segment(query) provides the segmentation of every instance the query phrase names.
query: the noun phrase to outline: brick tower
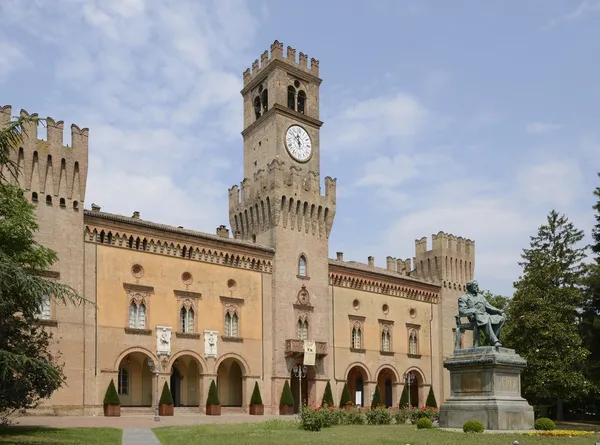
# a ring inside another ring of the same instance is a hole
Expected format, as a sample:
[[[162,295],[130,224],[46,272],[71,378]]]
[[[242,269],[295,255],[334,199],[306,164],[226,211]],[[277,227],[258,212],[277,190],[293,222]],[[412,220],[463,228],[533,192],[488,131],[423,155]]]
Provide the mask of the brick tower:
[[[328,239],[334,220],[336,208],[336,181],[329,177],[325,177],[325,195],[321,194],[319,130],[323,123],[319,120],[319,90],[320,82],[318,61],[312,58],[309,68],[306,54],[300,53],[296,61],[296,51],[289,46],[285,57],[281,42],[276,41],[271,45],[270,52],[266,51],[243,74],[244,86],[241,92],[244,105],[244,178],[239,189],[237,185],[229,190],[229,211],[230,223],[236,237],[275,248],[275,264],[272,278],[271,311],[265,315],[264,324],[273,328],[264,335],[272,341],[271,397],[273,406],[277,406],[285,379],[289,379],[292,366],[303,361],[302,340],[318,341],[316,365],[309,369],[306,387],[302,388],[304,400],[315,401],[323,392],[325,379],[331,376],[330,358],[333,353],[330,328],[332,310],[328,287]]]

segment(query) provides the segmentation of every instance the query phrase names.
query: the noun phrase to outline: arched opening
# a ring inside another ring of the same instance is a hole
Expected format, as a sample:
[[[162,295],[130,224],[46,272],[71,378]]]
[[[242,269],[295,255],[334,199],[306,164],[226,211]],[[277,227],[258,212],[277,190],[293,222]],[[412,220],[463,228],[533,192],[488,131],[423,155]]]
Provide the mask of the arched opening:
[[[306,259],[303,254],[299,257],[298,268],[298,275],[303,277],[307,276],[307,264]]]
[[[38,194],[35,192],[33,192],[32,195],[32,201],[33,203],[37,203],[38,201]]]
[[[268,109],[268,90],[266,89],[264,89],[261,95],[262,109],[264,114]]]
[[[241,364],[234,358],[225,359],[219,366],[217,373],[217,384],[221,405],[225,407],[241,407],[243,400],[243,373]]]
[[[394,392],[396,382],[397,384],[395,373],[391,369],[387,368],[382,368],[377,377],[377,383],[381,396],[382,403],[384,403],[386,407],[390,407],[394,405],[394,401],[396,398]]]
[[[291,110],[296,110],[296,91],[294,87],[290,85],[289,87],[288,85],[288,108],[293,109]]]
[[[170,378],[169,385],[175,407],[193,407],[200,406],[201,390],[202,365],[195,356],[184,354],[177,357],[172,364],[170,370]]]
[[[349,371],[347,380],[349,392],[351,397],[351,401],[356,404],[364,407],[365,403],[368,399],[365,396],[365,390],[364,385],[368,378],[364,369],[358,366],[354,366]]]
[[[52,205],[52,199],[51,195],[47,195],[46,198],[46,204],[48,205]]]
[[[298,414],[299,407],[299,403],[310,405],[314,405],[314,401],[316,398],[316,384],[315,380],[316,376],[315,366],[307,366],[307,372],[306,376],[303,376],[299,394],[299,378],[294,373],[294,368],[292,365],[292,369],[290,372],[290,387],[294,401],[294,412]],[[302,362],[298,362],[293,365],[302,365]]]
[[[298,339],[300,340],[307,341],[308,339],[308,320],[305,318],[299,318],[298,321],[297,325],[297,329]]]
[[[117,385],[121,405],[125,407],[150,407],[153,403],[153,375],[148,366],[148,361],[149,357],[144,353],[135,351],[129,354],[122,359],[119,365]]]
[[[256,120],[257,118],[258,120],[261,116],[261,107],[260,98],[258,96],[254,99],[253,106]]]
[[[303,114],[305,113],[306,95],[304,91],[299,91],[297,100],[298,102],[297,106],[297,110],[298,112]]]
[[[420,388],[423,384],[423,379],[418,371],[412,370],[405,375],[404,385],[408,386],[408,402],[410,406],[416,407],[420,406]]]
[[[64,198],[60,198],[59,202],[59,206],[62,208],[65,208],[66,206],[66,202]]]

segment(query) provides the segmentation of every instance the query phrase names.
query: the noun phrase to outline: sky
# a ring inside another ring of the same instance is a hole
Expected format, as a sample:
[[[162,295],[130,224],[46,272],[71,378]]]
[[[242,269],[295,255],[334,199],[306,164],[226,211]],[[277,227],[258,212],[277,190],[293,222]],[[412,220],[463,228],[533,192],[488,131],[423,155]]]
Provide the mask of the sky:
[[[284,0],[0,0],[0,105],[11,104],[15,115],[20,108],[91,129],[86,209],[96,202],[105,211],[129,216],[137,209],[143,219],[214,233],[217,225],[228,224],[228,189],[243,179],[241,74],[275,39],[320,60],[321,147],[321,182],[328,175],[338,179],[337,213],[330,241],[330,258],[342,250],[345,259],[366,262],[369,255],[383,268],[386,256],[406,259],[414,256],[414,240],[441,231],[476,240],[476,276],[482,289],[509,296],[520,273],[520,254],[552,208],[564,214],[589,236],[593,221],[593,190],[600,182],[600,0],[455,0],[294,1]]]

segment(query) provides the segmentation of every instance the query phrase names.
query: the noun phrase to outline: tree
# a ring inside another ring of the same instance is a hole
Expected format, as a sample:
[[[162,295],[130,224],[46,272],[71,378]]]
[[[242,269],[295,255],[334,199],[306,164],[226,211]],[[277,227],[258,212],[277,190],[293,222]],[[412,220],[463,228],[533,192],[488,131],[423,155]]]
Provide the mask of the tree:
[[[120,401],[113,379],[111,379],[103,400],[103,404],[106,405],[120,405]]]
[[[8,183],[9,177],[18,175],[18,168],[10,159],[10,152],[21,143],[23,125],[33,122],[37,122],[37,118],[21,117],[0,131],[0,221],[0,421],[6,421],[8,415],[14,412],[34,408],[44,399],[48,398],[65,383],[62,367],[58,362],[59,354],[51,351],[52,334],[44,329],[37,318],[46,295],[59,303],[79,302],[83,300],[71,287],[48,280],[42,276],[57,259],[55,252],[39,244],[33,236],[38,227],[33,205],[29,203],[19,188]]]
[[[493,306],[506,312],[508,310],[508,306],[511,298],[496,294],[494,294],[489,290],[485,290],[487,291],[482,292],[483,297]],[[479,338],[480,336],[479,344],[481,345],[486,344],[486,338],[485,334],[483,330],[479,330]],[[503,333],[502,341],[506,344],[506,333]]]
[[[403,391],[402,391],[400,400],[399,405],[400,408],[404,408],[408,406],[409,402],[408,397],[408,386],[406,385],[403,386]]]
[[[588,352],[584,346],[578,328],[578,310],[584,301],[581,282],[584,269],[585,247],[577,247],[584,236],[583,231],[576,229],[567,217],[552,210],[547,217],[546,223],[539,227],[537,235],[530,238],[530,249],[524,249],[522,255],[523,261],[518,264],[523,267],[523,274],[514,285],[516,290],[508,308],[507,336],[508,344],[527,360],[528,364],[522,375],[523,395],[533,403],[556,403],[557,419],[562,420],[562,402],[577,398],[589,391],[589,384],[583,372]]]
[[[294,406],[294,399],[288,380],[286,380],[283,388],[280,400],[280,406]],[[299,405],[299,409],[302,407],[301,402]]]
[[[340,400],[340,408],[344,408],[349,405],[348,404],[352,403],[351,397],[350,394],[347,383],[345,383],[343,389],[342,394]]]
[[[437,402],[434,394],[433,387],[430,387],[430,390],[427,397],[426,402],[426,406],[429,407],[437,408]]]
[[[382,402],[379,387],[380,386],[376,385],[371,405],[372,408],[376,408],[383,405]]]
[[[263,404],[258,383],[259,382],[255,382],[255,384],[252,395],[251,396],[251,400],[250,404],[253,405],[261,405]]]
[[[167,382],[165,382],[163,386],[163,388],[160,399],[159,400],[159,404],[168,405],[173,405],[174,403],[171,392],[168,385],[167,386]]]
[[[216,384],[214,380],[211,380],[211,381],[207,398],[207,405],[220,405],[220,402],[217,389]]]
[[[332,392],[330,382],[328,381],[325,388],[322,400],[322,406],[328,405],[326,406],[330,407],[333,407],[334,405]]]

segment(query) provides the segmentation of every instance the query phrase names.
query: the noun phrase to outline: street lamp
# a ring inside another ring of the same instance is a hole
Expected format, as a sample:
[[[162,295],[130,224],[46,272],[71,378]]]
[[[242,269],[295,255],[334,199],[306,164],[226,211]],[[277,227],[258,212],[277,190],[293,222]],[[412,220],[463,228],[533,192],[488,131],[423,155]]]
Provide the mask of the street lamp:
[[[154,421],[160,421],[159,410],[159,400],[158,396],[159,384],[159,377],[160,367],[158,361],[156,364],[151,358],[147,360],[150,371],[154,373],[156,378],[155,399],[155,412]],[[162,363],[164,369],[166,368],[167,362],[166,358],[163,358]]]
[[[298,390],[298,402],[299,400],[298,409],[298,413],[300,416],[302,404],[302,387],[301,385],[302,379],[306,377],[307,373],[307,366],[298,364],[293,366],[292,372],[295,377],[299,379]]]
[[[411,384],[415,382],[416,378],[415,374],[411,372],[405,372],[403,375],[403,379],[406,385],[408,385],[408,403],[409,407],[411,406],[410,395],[411,397],[411,392],[410,390]]]

